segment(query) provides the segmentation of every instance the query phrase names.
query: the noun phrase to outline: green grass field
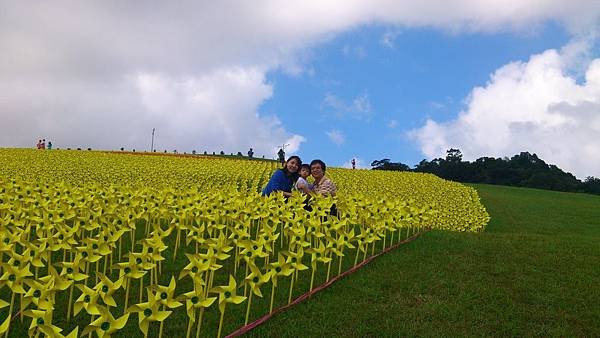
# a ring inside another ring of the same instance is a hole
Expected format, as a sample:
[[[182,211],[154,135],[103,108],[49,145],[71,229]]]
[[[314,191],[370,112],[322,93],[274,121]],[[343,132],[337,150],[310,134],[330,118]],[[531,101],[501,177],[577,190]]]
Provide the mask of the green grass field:
[[[600,196],[474,184],[492,218],[485,232],[480,234],[457,233],[434,231],[376,260],[360,271],[340,281],[314,298],[278,315],[247,335],[257,337],[312,337],[426,336],[572,336],[587,337],[600,336]]]

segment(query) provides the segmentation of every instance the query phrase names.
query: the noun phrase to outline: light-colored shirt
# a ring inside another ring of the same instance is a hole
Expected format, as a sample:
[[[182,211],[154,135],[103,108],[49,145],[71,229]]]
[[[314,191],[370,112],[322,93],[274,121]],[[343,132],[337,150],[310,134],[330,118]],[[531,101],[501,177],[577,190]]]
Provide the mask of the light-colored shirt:
[[[325,176],[323,176],[323,178],[317,183],[315,183],[312,190],[316,193],[317,193],[324,196],[331,195],[331,196],[335,196],[337,189],[335,184],[332,180]]]
[[[308,181],[302,177],[299,177],[295,185],[295,188],[298,190],[302,190],[300,189],[302,186],[306,186],[309,190],[312,190],[312,184],[308,183]]]

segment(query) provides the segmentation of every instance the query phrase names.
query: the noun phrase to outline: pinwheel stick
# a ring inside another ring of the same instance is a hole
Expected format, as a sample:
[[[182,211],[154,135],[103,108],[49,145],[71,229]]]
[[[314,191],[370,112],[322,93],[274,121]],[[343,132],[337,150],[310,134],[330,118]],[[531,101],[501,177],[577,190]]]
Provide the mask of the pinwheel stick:
[[[135,235],[136,226],[134,222],[134,227],[131,231],[131,251],[133,252],[135,248]]]
[[[69,322],[70,318],[72,304],[73,292],[74,287],[74,283],[72,284],[71,284],[69,292],[69,297],[67,313],[67,322]]]
[[[164,320],[162,320],[161,322],[160,320],[159,336],[159,338],[163,338],[162,337],[164,326]],[[164,311],[164,305],[161,306],[163,311]]]
[[[358,262],[358,258],[360,250],[361,244],[362,243],[358,243],[356,250],[356,254],[354,264],[354,266],[356,266]]]
[[[93,323],[94,321],[94,317],[95,317],[92,313],[91,317],[91,321],[89,322]],[[88,334],[88,338],[92,338],[92,332],[91,330]]]
[[[200,336],[201,327],[203,315],[204,309],[204,307],[201,307],[200,310],[197,326],[196,331],[196,338],[199,338]]]
[[[99,274],[99,266],[100,262],[98,259],[95,263],[95,284],[99,283],[98,282]]]
[[[15,292],[11,293],[11,299],[9,308],[9,312],[8,314],[9,318],[12,317],[13,308],[15,296]],[[5,333],[5,337],[9,337],[10,321],[9,319],[9,323]]]
[[[338,275],[342,274],[341,273],[342,266],[343,254],[343,248],[341,252],[342,255],[339,256],[338,271]]]
[[[24,317],[23,299],[23,294],[20,294],[20,317],[21,323],[23,323]]]
[[[103,267],[103,274],[106,275],[107,267],[108,257],[104,256],[103,258],[104,262]]]
[[[180,236],[181,230],[179,229],[177,229],[177,235],[176,239],[175,244],[173,255],[173,262],[175,262],[179,245],[180,240]]]
[[[129,288],[129,285],[130,279],[127,277],[125,277],[125,290],[126,292],[125,299],[124,314],[127,310],[128,306]]]
[[[247,307],[246,315],[245,320],[245,324],[243,325],[247,325],[248,324],[250,308],[251,306],[253,294],[252,289],[250,292],[249,299]]]
[[[272,313],[273,309],[274,298],[276,286],[273,284],[271,296],[270,303],[270,309],[269,313]]]
[[[289,294],[288,299],[288,304],[291,303],[292,294],[294,283],[294,277],[292,274],[291,279]]]
[[[88,274],[89,272],[89,263],[91,262],[87,261],[86,262],[84,268],[84,274]],[[87,286],[88,280],[87,278],[85,281],[85,285]]]
[[[146,276],[142,276],[140,279],[139,297],[139,301],[141,304],[143,296],[143,291],[144,277]]]
[[[312,293],[313,287],[314,278],[317,268],[317,264],[315,264],[315,266],[312,272],[311,277],[310,290]]]
[[[188,321],[188,325],[186,334],[186,338],[190,338],[191,331],[193,324],[193,320],[190,318]],[[195,312],[194,310],[193,316],[195,317],[196,315],[195,316]]]
[[[218,332],[217,338],[219,338],[221,337],[222,327],[224,316],[224,312],[225,314],[226,307],[224,307],[222,313],[221,311],[220,319],[219,323]]]
[[[249,262],[248,264],[246,264],[245,274],[247,277],[248,273],[249,267]],[[247,283],[245,283],[244,286],[244,296],[246,296],[247,292]]]

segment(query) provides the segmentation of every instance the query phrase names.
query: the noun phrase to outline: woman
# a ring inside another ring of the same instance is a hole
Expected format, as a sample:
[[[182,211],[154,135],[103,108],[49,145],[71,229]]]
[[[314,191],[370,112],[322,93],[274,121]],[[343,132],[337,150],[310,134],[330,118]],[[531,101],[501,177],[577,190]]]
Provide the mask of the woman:
[[[291,191],[298,177],[298,171],[301,165],[301,159],[297,156],[291,156],[285,163],[283,169],[277,169],[265,187],[262,191],[262,195],[265,196],[271,195],[270,194],[275,191],[281,191],[285,197],[289,197],[292,195]]]
[[[335,196],[337,190],[336,186],[332,180],[325,176],[326,166],[324,162],[320,159],[316,159],[311,162],[310,167],[311,173],[314,179],[315,179],[312,191],[317,194],[324,196]]]

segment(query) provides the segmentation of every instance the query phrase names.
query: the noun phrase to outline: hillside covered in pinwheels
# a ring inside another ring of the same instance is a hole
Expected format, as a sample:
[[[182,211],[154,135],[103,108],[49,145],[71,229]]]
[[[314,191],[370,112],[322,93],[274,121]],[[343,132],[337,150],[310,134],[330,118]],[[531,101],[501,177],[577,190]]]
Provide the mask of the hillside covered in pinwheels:
[[[297,194],[286,200],[276,194],[262,198],[260,191],[278,165],[274,162],[237,160],[205,157],[146,156],[84,151],[41,151],[0,148],[0,335],[13,336],[158,336],[223,336],[243,326],[323,284],[369,258],[426,229],[475,232],[483,231],[489,217],[475,189],[428,174],[389,172],[328,168],[327,173],[338,185],[337,197],[311,199],[311,212],[304,209],[304,196]],[[334,203],[340,214],[332,217],[328,212]]]

